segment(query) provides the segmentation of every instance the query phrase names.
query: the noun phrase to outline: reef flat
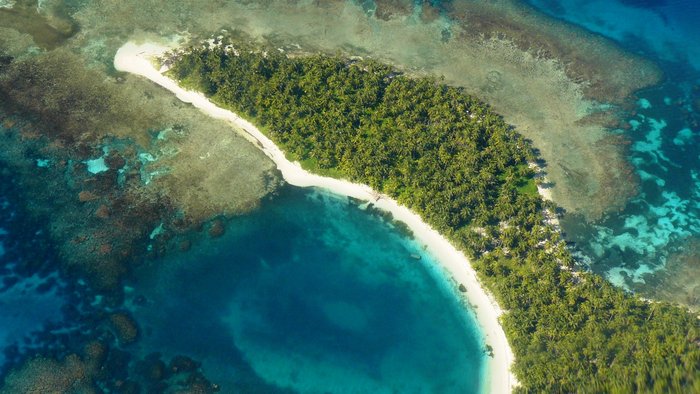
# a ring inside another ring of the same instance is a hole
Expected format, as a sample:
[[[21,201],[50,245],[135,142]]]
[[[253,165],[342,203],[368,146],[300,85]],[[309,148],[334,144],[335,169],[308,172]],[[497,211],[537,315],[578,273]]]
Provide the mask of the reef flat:
[[[700,133],[700,45],[697,40],[700,30],[696,22],[700,17],[700,5],[694,1],[653,2],[557,0],[553,1],[531,1],[538,9],[564,21],[575,24],[612,39],[624,50],[639,53],[658,64],[664,75],[663,83],[636,93],[637,99],[632,112],[625,116],[621,131],[630,139],[627,159],[640,180],[639,192],[623,209],[587,224],[578,214],[563,218],[562,225],[568,240],[573,243],[584,266],[604,276],[616,285],[647,298],[666,300],[685,305],[696,311],[700,308],[700,289],[697,242],[700,231],[700,206],[697,202],[700,193],[698,137]]]

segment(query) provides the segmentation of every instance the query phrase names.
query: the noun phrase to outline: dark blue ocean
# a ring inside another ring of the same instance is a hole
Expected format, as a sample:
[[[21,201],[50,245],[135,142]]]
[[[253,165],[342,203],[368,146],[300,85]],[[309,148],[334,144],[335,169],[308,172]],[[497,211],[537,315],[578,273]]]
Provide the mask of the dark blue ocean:
[[[531,4],[552,16],[578,25],[615,41],[625,49],[653,60],[664,72],[664,80],[660,85],[637,93],[636,108],[627,120],[629,130],[613,130],[628,136],[633,141],[627,155],[641,181],[638,193],[622,211],[611,214],[599,222],[583,223],[576,217],[565,217],[562,224],[569,240],[574,242],[584,264],[619,286],[637,292],[646,297],[666,299],[700,309],[700,148],[697,143],[700,125],[700,2],[692,0],[660,0],[654,1],[624,0],[531,0]]]

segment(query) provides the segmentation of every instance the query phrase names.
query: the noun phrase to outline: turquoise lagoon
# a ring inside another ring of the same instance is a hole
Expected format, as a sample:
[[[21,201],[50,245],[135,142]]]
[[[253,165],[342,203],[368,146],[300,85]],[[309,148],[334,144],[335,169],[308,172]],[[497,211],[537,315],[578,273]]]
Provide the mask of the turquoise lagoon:
[[[139,344],[143,349],[159,349],[166,357],[184,352],[202,361],[204,373],[226,391],[234,386],[260,391],[331,392],[471,393],[483,390],[486,357],[485,345],[474,316],[465,305],[455,285],[441,270],[441,266],[401,229],[357,202],[315,189],[303,189],[289,186],[253,214],[233,219],[223,237],[207,241],[196,250],[174,256],[140,273],[129,294],[146,301],[131,309],[145,332]]]

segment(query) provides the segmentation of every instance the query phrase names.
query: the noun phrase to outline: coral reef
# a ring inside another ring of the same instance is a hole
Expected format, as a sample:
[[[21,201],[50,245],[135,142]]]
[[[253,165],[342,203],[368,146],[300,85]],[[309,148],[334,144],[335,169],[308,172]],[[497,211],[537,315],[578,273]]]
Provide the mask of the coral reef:
[[[4,104],[12,116],[3,115],[4,128],[0,158],[11,164],[17,174],[29,208],[37,217],[44,217],[50,222],[49,229],[69,270],[86,276],[96,287],[113,289],[147,251],[148,244],[160,241],[148,238],[154,228],[162,224],[165,232],[185,230],[218,215],[232,216],[255,208],[260,198],[274,190],[280,182],[271,162],[253,146],[227,127],[159,94],[158,90],[140,81],[130,80],[117,84],[84,64],[75,54],[59,49],[46,54],[13,60],[0,75],[0,90],[9,100]]]
[[[185,356],[178,355],[172,358],[169,363],[162,361],[159,354],[155,353],[148,356],[143,360],[135,364],[135,371],[142,379],[143,385],[149,392],[169,387],[172,387],[171,392],[176,393],[199,393],[203,394],[216,392],[220,390],[217,385],[210,382],[199,372],[200,364]],[[178,383],[182,387],[177,387]]]
[[[49,24],[64,35],[50,36],[33,26],[8,26],[6,10],[0,10],[0,152],[0,166],[3,194],[15,197],[25,228],[12,228],[12,232],[38,233],[32,253],[8,244],[7,257],[25,256],[3,284],[34,274],[59,271],[71,287],[71,301],[64,314],[69,323],[79,327],[79,334],[55,333],[50,326],[36,336],[33,347],[6,349],[8,363],[1,372],[5,381],[0,392],[119,392],[130,393],[163,391],[208,393],[217,390],[202,374],[200,364],[184,356],[153,365],[162,366],[160,375],[139,373],[141,362],[132,350],[140,335],[137,322],[124,309],[124,281],[134,268],[171,250],[189,249],[196,236],[212,218],[217,217],[214,233],[223,233],[227,218],[255,208],[261,198],[275,190],[281,181],[272,164],[261,152],[223,123],[214,121],[143,81],[113,75],[110,68],[69,48],[74,31],[61,15],[70,11],[59,3],[45,2],[45,8],[30,12],[23,4],[11,12],[36,24]]]

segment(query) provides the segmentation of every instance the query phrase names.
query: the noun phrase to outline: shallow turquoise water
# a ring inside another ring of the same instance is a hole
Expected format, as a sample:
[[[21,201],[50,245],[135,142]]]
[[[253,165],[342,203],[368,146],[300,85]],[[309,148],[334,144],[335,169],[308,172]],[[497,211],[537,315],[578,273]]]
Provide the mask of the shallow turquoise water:
[[[133,296],[146,295],[146,306],[132,307],[146,334],[140,344],[145,348],[163,349],[167,352],[191,354],[204,362],[204,372],[224,388],[243,384],[250,388],[278,386],[300,392],[396,392],[467,393],[479,391],[484,373],[485,353],[481,335],[474,319],[456,295],[456,288],[439,270],[439,265],[416,244],[380,218],[361,209],[346,198],[315,191],[288,187],[282,194],[251,215],[235,219],[224,237],[210,242],[202,248],[161,263],[159,268],[141,275],[142,281],[134,285]]]

